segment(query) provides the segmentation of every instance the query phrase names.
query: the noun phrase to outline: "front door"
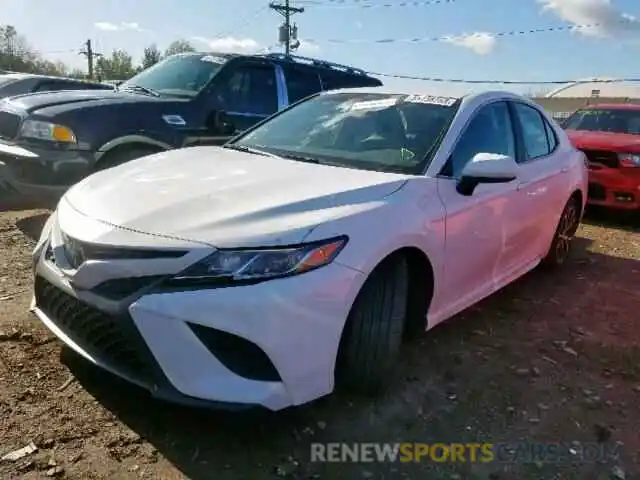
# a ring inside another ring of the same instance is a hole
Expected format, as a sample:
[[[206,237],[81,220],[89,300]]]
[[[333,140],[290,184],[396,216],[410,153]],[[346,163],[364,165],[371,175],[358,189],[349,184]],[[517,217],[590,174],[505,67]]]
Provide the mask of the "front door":
[[[516,192],[516,182],[501,184],[483,184],[478,186],[472,195],[466,196],[457,192],[456,186],[465,165],[478,153],[489,153],[515,156],[515,138],[508,106],[505,102],[500,101],[485,105],[476,112],[459,139],[438,180],[439,193],[446,209],[446,249],[441,300],[441,305],[434,305],[432,318],[437,322],[458,312],[493,292],[495,288],[495,279],[500,276],[499,268],[504,255],[509,253],[509,232],[505,214],[509,203]]]
[[[186,146],[201,145],[219,145],[225,143],[232,136],[222,136],[217,134],[213,128],[212,120],[215,112],[223,112],[228,115],[236,129],[236,135],[268,117],[277,111],[279,106],[279,99],[276,72],[274,65],[265,63],[245,63],[230,67],[217,76],[211,89],[209,95],[207,111],[204,118],[202,131],[195,135],[191,136]]]

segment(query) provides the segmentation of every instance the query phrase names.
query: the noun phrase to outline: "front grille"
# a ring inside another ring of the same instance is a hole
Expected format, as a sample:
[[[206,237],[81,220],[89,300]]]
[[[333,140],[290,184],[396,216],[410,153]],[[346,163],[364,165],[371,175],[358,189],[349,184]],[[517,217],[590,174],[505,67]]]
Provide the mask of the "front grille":
[[[18,134],[22,120],[20,116],[9,112],[4,111],[0,111],[0,138],[10,139],[14,139]]]
[[[594,200],[606,200],[606,191],[605,187],[599,184],[595,183],[589,183],[588,188],[588,198]]]
[[[64,250],[66,259],[73,268],[77,268],[83,263],[90,260],[114,260],[129,259],[127,260],[142,259],[178,258],[187,255],[188,251],[182,250],[159,250],[117,247],[84,242],[63,234]]]
[[[583,150],[589,162],[591,163],[605,166],[609,168],[619,168],[620,165],[618,155],[617,153],[603,150]]]
[[[153,372],[150,365],[146,362],[142,348],[140,335],[132,319],[127,315],[115,317],[90,306],[57,288],[38,275],[35,280],[35,295],[37,307],[68,336],[83,349],[98,360],[116,371],[147,385],[153,384]]]

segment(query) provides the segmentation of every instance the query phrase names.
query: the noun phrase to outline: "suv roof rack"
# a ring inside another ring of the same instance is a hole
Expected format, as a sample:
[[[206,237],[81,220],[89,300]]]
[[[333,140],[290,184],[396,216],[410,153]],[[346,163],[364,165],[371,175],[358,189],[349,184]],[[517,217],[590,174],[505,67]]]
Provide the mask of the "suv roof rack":
[[[307,57],[295,55],[288,55],[281,53],[270,53],[262,55],[269,58],[286,61],[294,63],[299,63],[341,71],[345,73],[359,75],[368,76],[367,72],[361,69],[328,61]]]

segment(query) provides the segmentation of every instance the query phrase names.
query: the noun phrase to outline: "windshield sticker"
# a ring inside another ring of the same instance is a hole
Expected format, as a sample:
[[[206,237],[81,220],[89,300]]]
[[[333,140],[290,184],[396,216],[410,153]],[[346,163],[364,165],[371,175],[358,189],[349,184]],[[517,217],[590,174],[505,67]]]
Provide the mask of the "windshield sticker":
[[[415,158],[416,157],[415,153],[410,150],[403,147],[400,151],[400,156],[401,160],[403,163],[407,163],[412,162]]]
[[[371,110],[382,109],[390,107],[397,104],[398,100],[395,98],[386,98],[388,99],[370,101],[356,102],[351,105],[349,109],[352,111],[367,110]]]
[[[200,58],[200,60],[204,62],[215,63],[225,63],[226,60],[224,58],[211,55],[207,55]]]
[[[412,103],[416,103],[438,105],[443,106],[450,107],[455,104],[458,98],[449,97],[426,95],[418,95],[414,94],[406,97],[404,102]]]

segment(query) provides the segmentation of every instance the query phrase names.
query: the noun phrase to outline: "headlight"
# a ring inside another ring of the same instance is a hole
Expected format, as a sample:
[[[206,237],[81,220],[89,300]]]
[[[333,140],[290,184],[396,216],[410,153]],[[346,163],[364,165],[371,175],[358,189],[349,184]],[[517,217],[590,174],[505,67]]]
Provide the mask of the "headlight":
[[[169,280],[168,285],[201,284],[248,283],[273,278],[295,275],[319,268],[332,262],[347,243],[347,237],[340,237],[319,242],[315,242],[294,247],[222,250],[216,252]]]
[[[628,167],[640,167],[640,154],[626,153],[617,154],[619,158],[621,166]]]
[[[29,138],[66,143],[76,143],[76,137],[72,130],[65,126],[45,121],[31,120],[26,120],[23,124],[20,133],[20,137]]]

